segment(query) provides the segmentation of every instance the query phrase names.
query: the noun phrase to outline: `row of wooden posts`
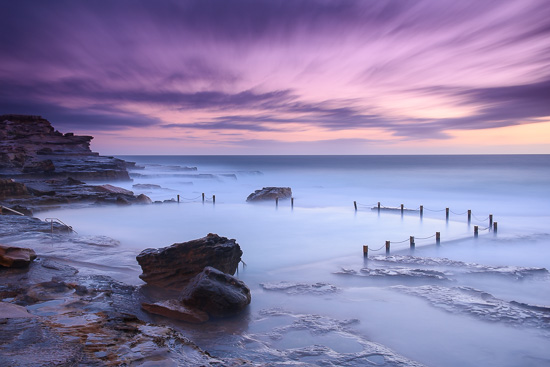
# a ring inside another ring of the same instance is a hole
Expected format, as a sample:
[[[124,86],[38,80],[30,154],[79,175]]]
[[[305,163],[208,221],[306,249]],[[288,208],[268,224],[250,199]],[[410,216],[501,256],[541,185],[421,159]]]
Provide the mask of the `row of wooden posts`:
[[[213,194],[212,199],[213,204],[215,204],[216,198],[215,194],[214,196]],[[205,200],[205,195],[206,194],[202,193],[202,201],[204,204]],[[180,203],[180,196],[178,193],[177,198],[177,202]]]
[[[472,210],[468,209],[467,212],[468,223],[472,222],[471,221],[472,215]],[[449,220],[450,212],[450,208],[446,207],[445,209],[446,214],[446,218],[447,222]],[[423,205],[420,205],[419,209],[420,217],[423,217],[424,207]],[[493,215],[489,213],[489,226],[492,226],[493,222]],[[400,210],[401,214],[403,214],[405,209],[403,204],[400,205]],[[384,208],[380,206],[382,204],[378,201],[377,206],[378,211],[379,211]],[[356,212],[358,210],[357,203],[358,202],[354,201],[354,206]],[[407,209],[410,210],[412,209]]]
[[[409,241],[410,245],[410,249],[413,250],[415,249],[415,237],[411,235]],[[440,232],[436,232],[435,237],[436,245],[440,246],[441,242],[441,239]],[[390,254],[390,245],[391,241],[385,241],[385,246],[386,254]],[[364,257],[368,257],[368,252],[369,248],[368,245],[363,245],[363,251]],[[474,237],[477,238],[479,233],[479,226],[475,225],[474,228]],[[498,225],[497,221],[492,223],[493,231],[495,234],[497,231]],[[491,224],[490,226],[485,229],[491,229]],[[430,238],[433,237],[432,235]]]

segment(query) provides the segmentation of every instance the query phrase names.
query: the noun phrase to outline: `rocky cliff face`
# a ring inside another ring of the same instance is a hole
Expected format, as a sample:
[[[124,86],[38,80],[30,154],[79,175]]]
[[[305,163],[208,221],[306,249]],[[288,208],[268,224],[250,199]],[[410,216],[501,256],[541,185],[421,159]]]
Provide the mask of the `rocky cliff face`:
[[[0,177],[24,177],[42,178],[47,177],[70,177],[83,180],[130,180],[124,161],[116,158],[100,156],[90,150],[91,136],[78,136],[71,133],[62,134],[53,128],[49,121],[40,116],[24,115],[0,115]]]

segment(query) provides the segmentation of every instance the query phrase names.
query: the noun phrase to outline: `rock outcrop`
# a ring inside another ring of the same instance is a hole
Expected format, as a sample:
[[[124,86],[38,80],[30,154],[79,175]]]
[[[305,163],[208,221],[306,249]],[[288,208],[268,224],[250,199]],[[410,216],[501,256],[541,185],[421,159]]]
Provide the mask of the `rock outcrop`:
[[[63,177],[70,177],[83,180],[130,180],[126,167],[127,165],[125,161],[111,157],[105,157],[91,151],[90,146],[91,136],[78,136],[71,133],[62,134],[54,129],[49,121],[40,116],[24,115],[0,115],[0,176],[13,178],[26,177],[40,178]]]
[[[242,255],[242,250],[234,239],[229,239],[210,233],[206,237],[182,243],[177,243],[165,248],[154,249],[150,248],[142,251],[136,258],[142,269],[141,279],[150,284],[164,288],[181,290],[193,277],[203,271],[205,267],[210,266],[230,275],[235,274]]]
[[[0,267],[20,268],[28,266],[33,260],[37,258],[35,251],[29,248],[24,248],[13,246],[0,244]]]
[[[284,199],[292,197],[292,192],[291,188],[287,187],[265,187],[260,190],[257,190],[253,193],[248,196],[246,200],[247,202],[262,201],[272,201],[276,199]]]
[[[180,300],[184,304],[206,312],[211,316],[218,317],[222,317],[231,316],[240,313],[251,301],[251,295],[250,290],[245,283],[230,275],[211,267],[206,267],[201,273],[194,277],[183,291]]]
[[[16,198],[29,196],[30,194],[27,188],[24,184],[16,182],[11,179],[4,179],[0,178],[0,199],[9,198]]]

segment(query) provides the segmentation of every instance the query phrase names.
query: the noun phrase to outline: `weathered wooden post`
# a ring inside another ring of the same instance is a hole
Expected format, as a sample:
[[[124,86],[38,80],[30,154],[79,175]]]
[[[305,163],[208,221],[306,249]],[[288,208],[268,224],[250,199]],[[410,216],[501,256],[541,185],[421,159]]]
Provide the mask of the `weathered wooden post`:
[[[356,212],[357,210],[357,203],[358,202],[354,201],[354,206]]]
[[[446,208],[446,221],[450,220],[449,219],[449,208]]]
[[[368,256],[368,245],[363,245],[363,252],[364,258],[367,258]]]
[[[415,247],[415,245],[414,236],[410,236],[410,249],[414,249]]]
[[[401,213],[402,215],[404,211],[404,204],[402,204],[400,205]]]
[[[490,228],[493,224],[493,215],[491,214],[489,214],[489,226]]]
[[[436,245],[440,245],[440,232],[436,232]]]
[[[470,210],[468,210],[468,224],[472,223],[471,222],[471,219],[472,211]]]
[[[215,203],[216,198],[214,194],[213,196],[213,204],[215,204]]]
[[[476,237],[477,239],[478,235],[478,227],[476,224],[474,227],[474,237]]]
[[[177,202],[180,203],[180,196],[178,193],[177,198]]]
[[[420,216],[422,219],[423,215],[423,208],[424,210],[423,205],[421,205],[420,208]]]
[[[294,199],[295,198],[291,197],[291,206],[292,210],[294,206]]]
[[[497,222],[496,221],[492,224],[494,225],[493,230],[496,234],[497,230]]]
[[[202,193],[202,201],[204,204],[205,200],[205,195],[206,194]]]
[[[279,199],[277,196],[275,200],[276,207],[278,207],[278,203]]]
[[[386,254],[389,254],[390,252],[390,241],[386,241],[385,244],[386,250]]]

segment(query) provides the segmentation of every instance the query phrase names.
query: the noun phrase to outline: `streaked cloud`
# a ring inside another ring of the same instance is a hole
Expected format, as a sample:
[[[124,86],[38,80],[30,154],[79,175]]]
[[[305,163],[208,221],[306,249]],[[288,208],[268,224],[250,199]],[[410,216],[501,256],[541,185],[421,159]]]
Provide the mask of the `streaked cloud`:
[[[0,109],[5,113],[40,113],[61,129],[88,132],[99,137],[104,130],[134,139],[141,133],[154,144],[171,134],[170,139],[219,142],[243,151],[282,148],[299,137],[319,138],[315,150],[330,140],[331,150],[339,143],[344,146],[355,130],[354,145],[360,152],[364,144],[447,140],[455,136],[451,132],[490,129],[538,123],[550,115],[550,3],[544,0],[452,1],[448,0],[384,1],[263,0],[111,1],[35,1],[2,3],[4,16],[0,26]]]

